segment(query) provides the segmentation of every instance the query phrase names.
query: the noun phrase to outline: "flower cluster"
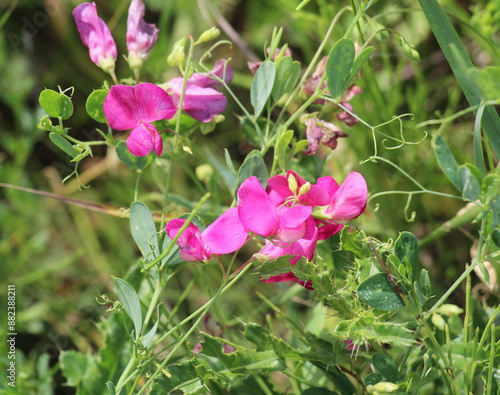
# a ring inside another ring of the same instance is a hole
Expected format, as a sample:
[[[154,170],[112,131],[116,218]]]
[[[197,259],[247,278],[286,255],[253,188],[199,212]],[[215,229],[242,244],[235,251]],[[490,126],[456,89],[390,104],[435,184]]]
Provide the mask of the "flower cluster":
[[[181,256],[186,261],[206,261],[215,256],[231,253],[237,250],[245,243],[249,232],[265,239],[265,244],[259,253],[273,259],[286,255],[291,255],[290,264],[294,265],[302,256],[311,261],[314,257],[317,241],[329,238],[338,232],[346,222],[357,217],[365,210],[367,197],[367,185],[361,174],[353,172],[348,175],[340,187],[331,176],[320,177],[314,185],[307,182],[291,169],[286,176],[278,175],[269,179],[265,189],[256,177],[251,177],[244,181],[238,191],[238,205],[226,212],[202,232],[191,222],[177,240]],[[263,281],[270,282],[294,281],[310,288],[311,284],[300,281],[293,273],[289,272]],[[169,222],[165,229],[170,238],[174,238],[185,223],[184,219],[176,219]]]

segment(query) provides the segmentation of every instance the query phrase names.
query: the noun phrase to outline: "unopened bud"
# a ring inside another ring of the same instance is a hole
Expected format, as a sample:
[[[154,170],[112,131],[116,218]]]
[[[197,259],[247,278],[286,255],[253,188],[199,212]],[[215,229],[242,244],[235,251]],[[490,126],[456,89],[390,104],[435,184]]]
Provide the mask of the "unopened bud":
[[[100,59],[100,63],[99,65],[105,72],[110,73],[114,72],[115,66],[115,61],[111,56],[107,55],[106,58],[105,58],[101,56]]]
[[[219,114],[215,115],[212,119],[212,122],[215,122],[216,124],[221,123],[224,121],[225,121],[225,116],[221,114]]]
[[[453,304],[444,304],[437,309],[436,308],[436,312],[452,317],[453,316],[457,316],[463,313],[463,309]]]
[[[129,66],[131,70],[136,71],[134,70],[139,70],[141,69],[143,65],[143,61],[141,57],[134,53],[129,53],[128,60]]]
[[[173,67],[177,66],[183,63],[185,58],[185,46],[187,39],[188,38],[184,37],[180,39],[175,43],[171,53],[170,54],[167,59],[168,64]]]
[[[220,35],[220,31],[217,27],[212,27],[201,34],[197,41],[196,41],[195,45],[212,40],[216,38]]]
[[[377,394],[390,393],[395,391],[399,389],[399,386],[396,384],[388,382],[380,382],[374,385],[368,385],[366,388],[367,392],[371,394]]]
[[[300,196],[304,195],[308,193],[311,187],[311,186],[310,182],[307,182],[301,186],[298,195]]]
[[[297,193],[298,185],[297,181],[294,175],[292,174],[291,173],[288,177],[288,186],[290,190],[294,195]]]
[[[196,177],[201,181],[206,184],[210,181],[213,174],[213,167],[209,164],[204,164],[197,166],[195,170]]]

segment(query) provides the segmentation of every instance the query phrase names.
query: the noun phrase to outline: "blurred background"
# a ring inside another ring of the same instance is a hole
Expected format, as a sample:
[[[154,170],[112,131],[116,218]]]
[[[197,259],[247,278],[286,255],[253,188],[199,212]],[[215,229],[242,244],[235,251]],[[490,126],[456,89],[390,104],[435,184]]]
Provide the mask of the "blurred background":
[[[73,349],[89,354],[103,342],[96,325],[107,313],[96,301],[97,294],[112,293],[112,275],[122,277],[138,262],[139,253],[131,238],[127,219],[66,204],[61,200],[4,187],[0,188],[0,291],[1,299],[0,362],[7,363],[4,336],[7,284],[16,285],[16,320],[18,360],[18,382],[23,394],[69,394],[75,391],[65,386],[57,366],[58,351]],[[95,149],[79,166],[81,182],[90,188],[79,189],[76,178],[60,183],[74,168],[68,157],[51,143],[47,133],[36,128],[44,113],[37,101],[41,90],[73,87],[74,115],[65,123],[74,137],[84,141],[98,139],[97,125],[85,112],[85,99],[109,77],[91,62],[73,21],[72,10],[81,2],[72,0],[0,0],[0,182],[110,206],[117,212],[125,212],[133,199],[136,174],[119,161],[113,147]],[[418,123],[466,110],[468,105],[416,1],[379,1],[368,13],[371,18],[353,31],[353,38],[361,43],[379,28],[395,29],[420,53],[420,62],[406,56],[391,29],[376,35],[370,44],[377,47],[357,84],[364,90],[351,101],[356,113],[371,126],[381,124],[400,114],[413,113],[401,123],[406,140],[415,142],[437,130],[438,124],[419,128]],[[214,59],[229,58],[235,75],[232,87],[242,103],[249,107],[249,88],[252,80],[246,61],[260,59],[276,25],[284,28],[282,43],[288,43],[294,59],[300,61],[305,71],[335,15],[345,6],[356,5],[357,1],[313,0],[300,12],[294,10],[300,1],[230,0],[146,0],[146,22],[156,24],[161,32],[140,77],[145,81],[162,83],[179,74],[165,62],[176,39],[188,35],[196,37],[212,26],[226,22],[233,30],[223,30],[222,36],[247,45],[220,46],[214,53]],[[371,131],[361,124],[344,129],[350,136],[340,141],[337,150],[300,159],[312,178],[328,174],[341,181],[350,170],[361,171],[367,180],[370,193],[392,190],[411,190],[415,187],[385,163],[358,164],[374,153]],[[361,223],[367,234],[386,240],[407,229],[422,239],[463,208],[461,201],[427,195],[414,196],[408,213],[416,212],[414,222],[405,221],[406,199],[399,194],[373,200]],[[499,64],[500,1],[446,1],[442,2],[476,67]],[[470,260],[470,252],[477,229],[468,224],[424,245],[422,249],[422,264],[430,271],[437,295],[455,280]],[[429,137],[418,145],[408,145],[398,150],[387,150],[379,142],[379,154],[393,161],[428,189],[455,194],[453,187],[438,168]],[[176,164],[172,185],[172,196],[187,199],[188,203],[169,202],[171,218],[189,210],[189,202],[197,202],[206,188],[220,193],[212,205],[229,204],[220,178],[215,174],[210,181],[197,180],[192,170],[210,160],[196,155]],[[241,111],[230,98],[224,121],[209,135],[197,137],[197,148],[211,150],[221,159],[225,147],[237,163],[253,148],[240,128]],[[117,78],[132,77],[126,61],[126,23],[129,1],[113,0],[96,2],[99,15],[108,25],[118,46]],[[470,112],[448,124],[442,132],[460,164],[472,160],[473,117]],[[142,175],[139,197],[154,212],[160,212],[167,169],[163,160],[158,160]],[[227,317],[237,317],[240,308],[254,312],[255,322],[263,320],[255,295],[255,287],[270,295],[272,288],[261,285],[256,276],[248,276],[238,290],[250,296],[242,301],[225,300]],[[325,49],[325,56],[347,27],[352,17],[348,12],[341,17]],[[174,299],[186,287],[193,274],[188,266],[167,298]],[[204,290],[194,290],[183,308],[190,311],[205,301]],[[400,134],[398,121],[380,128],[391,136]],[[206,281],[218,284],[218,271],[208,269]],[[452,297],[452,302],[461,305],[460,288]],[[295,125],[296,134],[303,139],[305,130]],[[206,221],[215,214],[206,209]],[[6,378],[2,375],[0,385],[6,387]]]

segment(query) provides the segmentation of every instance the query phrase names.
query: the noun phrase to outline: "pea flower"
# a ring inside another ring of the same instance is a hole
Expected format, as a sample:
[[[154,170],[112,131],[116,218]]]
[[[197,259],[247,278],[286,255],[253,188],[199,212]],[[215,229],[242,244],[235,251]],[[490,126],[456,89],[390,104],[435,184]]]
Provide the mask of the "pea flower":
[[[175,115],[176,109],[170,97],[163,89],[152,83],[143,83],[134,86],[122,85],[116,85],[112,86],[103,104],[104,113],[110,127],[116,130],[132,130],[127,140],[127,146],[131,153],[136,156],[144,156],[148,154],[153,150],[160,156],[164,147],[159,133],[156,128],[151,122],[163,119],[170,119]]]
[[[156,41],[157,40],[159,31],[155,25],[146,23],[143,19],[145,14],[145,6],[141,0],[132,0],[129,9],[127,23],[127,30],[126,39],[129,56],[128,60],[131,68],[140,68],[142,65],[142,61],[146,60],[149,52]]]
[[[323,212],[324,215],[330,220],[338,224],[343,224],[357,217],[362,214],[366,207],[367,197],[367,185],[365,180],[361,174],[356,172],[350,172],[340,187],[335,191],[329,204]]]
[[[102,19],[98,17],[95,3],[82,3],[74,9],[73,14],[80,36],[84,45],[88,47],[91,60],[97,65],[106,71],[114,70],[115,61],[117,56],[117,50],[115,42],[111,34],[109,29]]]
[[[309,143],[308,149],[302,152],[305,155],[315,155],[318,149],[320,141],[324,145],[334,150],[337,147],[338,139],[349,136],[338,128],[333,124],[313,117],[306,120],[306,136]]]
[[[185,229],[177,241],[180,251],[180,257],[187,262],[206,261],[210,260],[213,256],[227,254],[231,253],[239,249],[245,242],[247,237],[247,233],[244,229],[238,217],[237,207],[228,210],[202,232],[192,223]],[[181,219],[174,219],[167,223],[165,230],[171,239],[175,237],[180,229],[187,220]]]
[[[231,68],[225,65],[226,60],[218,60],[215,64],[211,72],[206,75],[195,73],[187,80],[182,105],[182,110],[186,111],[191,117],[198,121],[205,123],[210,122],[214,116],[224,111],[227,104],[227,100],[223,94],[217,91],[214,87],[222,84],[209,76],[210,75],[225,79],[226,84],[231,82],[233,75]],[[183,77],[175,77],[168,83],[167,92],[171,95],[176,108],[179,108],[180,97],[182,91],[183,81]]]

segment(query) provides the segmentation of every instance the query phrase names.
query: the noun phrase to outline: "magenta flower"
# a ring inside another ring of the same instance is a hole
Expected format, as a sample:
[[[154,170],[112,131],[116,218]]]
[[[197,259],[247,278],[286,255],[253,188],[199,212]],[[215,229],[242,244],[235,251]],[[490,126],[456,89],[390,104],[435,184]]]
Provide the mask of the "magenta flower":
[[[112,86],[103,104],[104,113],[110,127],[116,130],[132,130],[127,140],[127,146],[131,153],[136,156],[144,156],[148,154],[153,150],[160,156],[164,147],[159,133],[156,128],[151,122],[163,119],[170,119],[175,115],[176,109],[169,95],[162,89],[156,85],[151,83],[143,83],[135,86],[119,85]]]
[[[215,75],[221,78],[223,77],[225,60],[216,62],[213,70],[206,76],[195,72],[187,81],[182,106],[182,110],[186,111],[191,117],[198,121],[206,123],[211,121],[214,116],[224,111],[227,104],[227,100],[224,95],[213,88],[215,86],[221,84],[208,76]],[[180,97],[182,91],[183,81],[183,77],[176,77],[169,82],[167,92],[171,95],[176,108],[179,108]],[[226,65],[225,82],[230,83],[233,75],[232,70]]]
[[[239,249],[245,242],[247,237],[247,233],[244,229],[238,217],[237,207],[228,210],[202,232],[192,223],[185,229],[177,241],[180,251],[180,257],[186,262],[206,261],[210,260],[213,256],[227,254],[231,253]],[[174,219],[166,225],[165,230],[172,240],[186,221],[183,219]]]
[[[142,0],[132,0],[129,9],[127,23],[127,35],[126,33],[127,48],[129,53],[129,57],[140,58],[143,60],[147,59],[149,52],[156,41],[157,40],[159,31],[154,24],[149,24],[144,21],[145,7]]]
[[[115,42],[108,28],[102,19],[98,17],[95,3],[82,3],[74,9],[73,14],[75,21],[83,43],[88,47],[91,60],[97,65],[101,67],[106,71],[114,68],[114,63],[117,56],[117,50]]]
[[[238,191],[238,213],[243,226],[246,230],[261,236],[276,239],[288,244],[296,242],[303,237],[306,231],[306,226],[305,222],[311,215],[312,211],[312,207],[298,205],[291,207],[284,205],[278,209],[254,175],[243,182]]]
[[[343,224],[357,217],[362,214],[366,207],[367,197],[367,185],[365,180],[362,175],[356,172],[351,172],[347,177],[339,188],[335,192],[328,206],[322,213],[335,223],[339,224]]]

